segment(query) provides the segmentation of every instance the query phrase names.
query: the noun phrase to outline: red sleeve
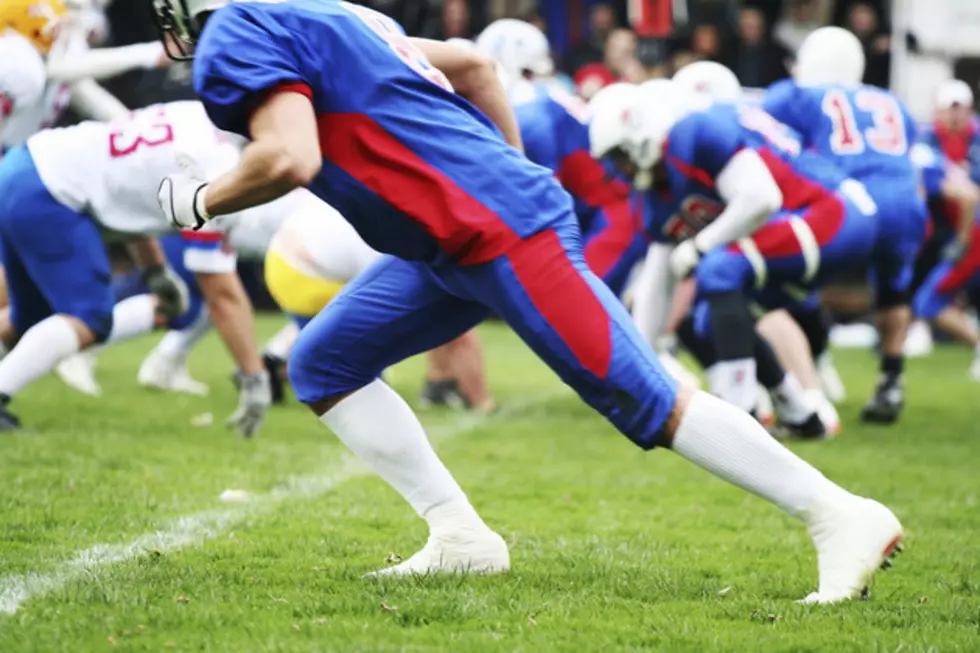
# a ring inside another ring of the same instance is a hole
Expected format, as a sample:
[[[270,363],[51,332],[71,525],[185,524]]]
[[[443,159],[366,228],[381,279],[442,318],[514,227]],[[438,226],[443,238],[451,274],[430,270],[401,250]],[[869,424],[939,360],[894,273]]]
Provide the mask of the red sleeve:
[[[307,84],[303,82],[283,82],[271,87],[264,92],[248,114],[246,125],[249,125],[252,117],[257,109],[273,96],[282,93],[295,93],[305,96],[312,104],[313,100],[313,92],[311,87]]]
[[[597,208],[629,196],[629,186],[621,180],[610,178],[603,166],[584,150],[578,150],[562,158],[557,173],[558,179],[566,190],[592,208]]]

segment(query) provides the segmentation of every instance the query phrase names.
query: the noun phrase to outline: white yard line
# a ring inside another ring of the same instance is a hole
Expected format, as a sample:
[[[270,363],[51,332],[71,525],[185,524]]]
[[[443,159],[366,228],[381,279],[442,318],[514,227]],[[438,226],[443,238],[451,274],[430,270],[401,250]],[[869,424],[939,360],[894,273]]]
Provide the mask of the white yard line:
[[[56,590],[76,579],[95,576],[106,567],[154,553],[164,553],[199,545],[224,533],[249,517],[268,512],[283,501],[312,498],[330,492],[349,480],[371,474],[370,470],[351,454],[345,452],[333,465],[329,472],[289,478],[267,494],[252,496],[247,502],[220,509],[207,510],[176,518],[163,528],[123,544],[98,544],[80,551],[72,558],[43,573],[31,573],[0,578],[0,614],[13,614],[28,600]],[[522,411],[565,393],[563,388],[531,397],[524,401],[511,405],[492,418],[463,415],[443,425],[426,428],[430,438],[436,444],[509,417],[519,416]]]

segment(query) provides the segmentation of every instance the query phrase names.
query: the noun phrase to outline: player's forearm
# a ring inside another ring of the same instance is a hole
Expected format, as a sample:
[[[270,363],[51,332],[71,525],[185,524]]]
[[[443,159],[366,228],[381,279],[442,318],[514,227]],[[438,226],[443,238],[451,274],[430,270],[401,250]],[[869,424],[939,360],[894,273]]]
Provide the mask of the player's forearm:
[[[255,336],[254,313],[246,292],[235,272],[216,274],[198,274],[197,278],[209,310],[211,319],[238,367],[244,374],[257,374],[264,369],[259,355]]]
[[[508,143],[523,151],[523,146],[518,125],[496,71],[496,65],[492,59],[442,42],[415,38],[411,41],[423,52],[430,62],[446,76],[456,93],[465,98],[484,113],[500,130]]]
[[[165,59],[162,43],[153,42],[122,47],[97,49],[48,61],[46,67],[48,79],[56,81],[72,82],[87,78],[98,79],[110,78],[131,70],[141,68],[147,69],[156,67]]]
[[[240,211],[278,199],[295,189],[311,182],[318,170],[294,156],[280,144],[269,141],[257,141],[246,147],[236,168],[208,184],[204,202],[209,216],[223,215]]]
[[[134,237],[126,241],[126,248],[136,266],[144,270],[158,268],[162,268],[166,262],[165,256],[156,239],[148,237]]]
[[[92,79],[85,79],[72,84],[71,108],[78,114],[86,118],[102,121],[107,121],[126,116],[130,110],[114,96]]]
[[[767,222],[769,217],[779,209],[779,205],[770,198],[749,193],[736,196],[726,205],[725,210],[709,225],[702,230],[694,239],[698,250],[703,253],[750,235]]]

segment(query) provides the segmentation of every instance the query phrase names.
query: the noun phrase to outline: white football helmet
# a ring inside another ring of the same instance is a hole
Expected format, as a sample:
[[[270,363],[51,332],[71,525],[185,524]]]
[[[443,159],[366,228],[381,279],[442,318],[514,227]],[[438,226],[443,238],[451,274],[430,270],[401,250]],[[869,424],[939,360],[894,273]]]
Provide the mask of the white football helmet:
[[[650,187],[653,181],[652,171],[661,158],[664,145],[671,129],[686,112],[685,94],[674,86],[671,80],[659,79],[636,85],[620,83],[611,85],[599,91],[589,104],[593,116],[590,125],[590,145],[592,154],[596,159],[611,156],[624,157],[637,168],[633,183],[637,189],[644,190]]]
[[[699,61],[688,64],[675,73],[672,79],[675,85],[693,96],[702,96],[710,102],[718,101],[731,102],[738,100],[741,96],[742,92],[741,84],[733,71],[721,64],[710,61]]]
[[[500,19],[492,23],[480,33],[476,40],[476,47],[478,51],[490,57],[499,63],[507,77],[514,80],[525,78],[529,75],[535,77],[546,77],[551,75],[554,70],[547,39],[541,30],[526,21],[514,19]]]
[[[200,21],[202,14],[216,10],[229,4],[235,0],[153,0],[154,19],[167,47],[168,55],[177,60],[188,60],[193,58],[193,47],[199,37],[203,25]]]
[[[838,27],[822,27],[811,33],[805,40],[798,52],[793,73],[795,80],[801,84],[808,85],[834,84],[855,85],[862,83],[865,67],[865,57],[862,45],[855,35],[848,30]]]

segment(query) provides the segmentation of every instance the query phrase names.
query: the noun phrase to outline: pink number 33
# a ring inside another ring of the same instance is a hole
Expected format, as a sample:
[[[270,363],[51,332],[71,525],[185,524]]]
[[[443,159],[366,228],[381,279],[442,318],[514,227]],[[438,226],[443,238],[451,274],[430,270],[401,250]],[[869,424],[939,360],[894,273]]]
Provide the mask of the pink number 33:
[[[355,5],[345,2],[340,2],[342,6],[360,18],[367,26],[384,40],[398,57],[425,79],[448,91],[453,92],[453,87],[443,73],[432,65],[425,56],[404,33],[395,21],[384,15],[371,9],[359,5]]]

